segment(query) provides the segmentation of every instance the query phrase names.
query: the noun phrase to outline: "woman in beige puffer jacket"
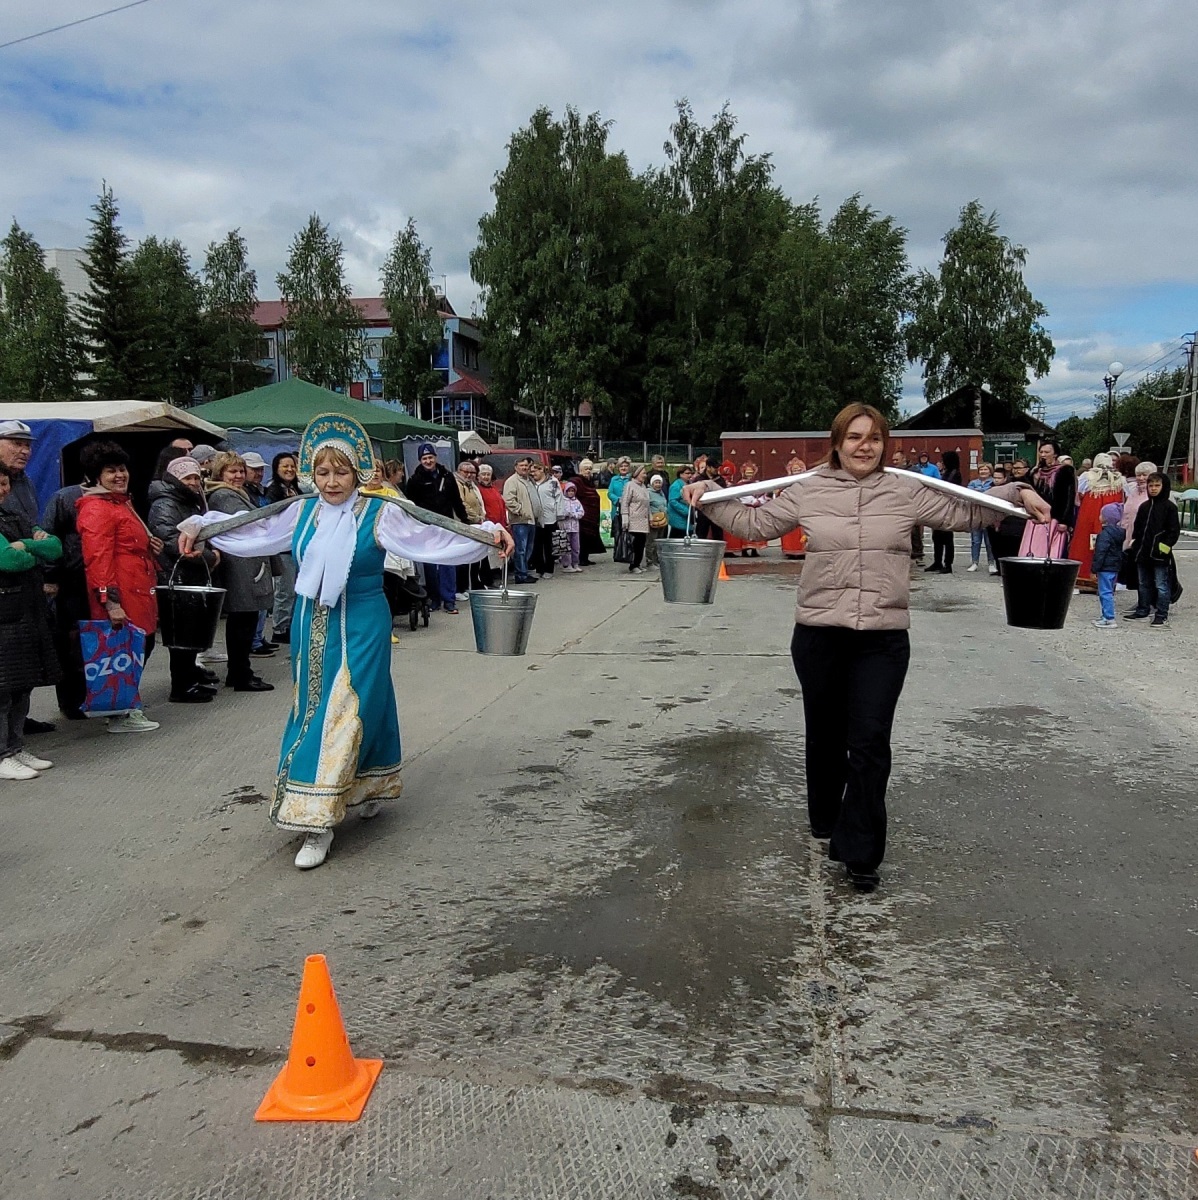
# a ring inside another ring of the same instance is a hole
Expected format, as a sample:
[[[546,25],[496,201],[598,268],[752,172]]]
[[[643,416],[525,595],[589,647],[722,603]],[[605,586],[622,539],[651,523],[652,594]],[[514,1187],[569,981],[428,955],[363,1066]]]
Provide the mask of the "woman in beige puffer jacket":
[[[703,508],[712,521],[744,540],[769,540],[802,526],[807,536],[807,556],[800,582],[792,654],[804,698],[808,807],[812,836],[831,839],[829,857],[844,862],[854,886],[869,891],[880,881],[876,870],[884,857],[886,830],[885,794],[891,763],[890,735],[910,656],[908,609],[911,529],[924,525],[943,530],[966,530],[998,524],[999,513],[930,488],[916,475],[883,473],[889,427],[882,414],[869,405],[851,404],[832,421],[830,460],[759,508],[715,500]],[[1021,505],[1033,519],[1047,520],[1049,507],[1030,486],[1013,484],[990,489],[988,495]],[[683,499],[692,504],[713,485],[700,483],[684,488]]]

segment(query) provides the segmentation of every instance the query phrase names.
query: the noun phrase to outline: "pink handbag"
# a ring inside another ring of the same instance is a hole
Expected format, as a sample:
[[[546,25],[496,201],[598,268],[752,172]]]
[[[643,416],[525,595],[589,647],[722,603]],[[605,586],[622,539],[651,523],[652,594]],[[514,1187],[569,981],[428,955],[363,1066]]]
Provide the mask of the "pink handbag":
[[[1044,559],[1065,559],[1068,555],[1069,532],[1068,527],[1054,520],[1050,520],[1047,524],[1039,524],[1029,520],[1026,523],[1019,551],[1020,556]]]

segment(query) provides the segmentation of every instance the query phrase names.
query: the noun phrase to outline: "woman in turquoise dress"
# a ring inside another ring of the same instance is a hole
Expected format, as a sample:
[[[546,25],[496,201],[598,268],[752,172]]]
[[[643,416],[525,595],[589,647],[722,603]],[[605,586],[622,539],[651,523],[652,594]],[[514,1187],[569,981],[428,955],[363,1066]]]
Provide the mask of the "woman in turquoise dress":
[[[269,819],[280,828],[307,835],[294,861],[302,870],[321,865],[333,841],[333,829],[352,807],[365,819],[376,816],[381,802],[401,794],[401,744],[395,697],[390,672],[390,611],[382,587],[384,557],[387,551],[415,561],[461,565],[482,559],[494,545],[509,550],[512,539],[496,524],[468,527],[474,537],[424,522],[388,500],[359,491],[375,477],[374,455],[367,435],[352,419],[335,415],[316,419],[305,432],[300,451],[300,477],[314,482],[318,495],[302,497],[283,509],[228,531],[204,530],[227,520],[220,512],[192,517],[181,524],[181,548],[191,551],[196,540],[208,540],[220,550],[242,555],[268,555],[291,551],[297,564],[296,605],[291,626],[293,700],[283,737]],[[489,546],[476,539],[481,529],[493,535]]]

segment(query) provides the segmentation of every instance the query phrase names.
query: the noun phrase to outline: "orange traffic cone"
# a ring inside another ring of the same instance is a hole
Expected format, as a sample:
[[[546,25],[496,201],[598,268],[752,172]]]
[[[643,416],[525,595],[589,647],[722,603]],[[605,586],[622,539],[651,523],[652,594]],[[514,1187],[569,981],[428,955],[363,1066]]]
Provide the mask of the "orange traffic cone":
[[[355,1121],[360,1117],[383,1065],[383,1060],[353,1059],[324,954],[307,956],[287,1064],[271,1086],[254,1117],[258,1121]]]
[[[725,563],[721,560],[719,571],[717,578],[718,581],[725,581],[730,579]]]

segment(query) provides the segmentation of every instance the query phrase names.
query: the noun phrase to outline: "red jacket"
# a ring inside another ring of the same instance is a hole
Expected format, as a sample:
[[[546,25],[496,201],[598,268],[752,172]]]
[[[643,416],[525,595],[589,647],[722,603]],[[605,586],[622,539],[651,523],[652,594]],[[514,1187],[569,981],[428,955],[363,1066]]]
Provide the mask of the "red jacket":
[[[483,499],[485,514],[486,519],[502,526],[506,529],[510,528],[507,507],[503,499],[501,490],[495,485],[486,486],[479,484],[479,490]]]
[[[157,630],[158,616],[154,590],[157,580],[156,564],[149,546],[149,532],[134,510],[129,495],[103,491],[85,493],[76,503],[78,532],[81,540],[89,602],[92,619],[105,620],[108,615],[98,591],[102,587],[108,589],[109,600],[118,599],[130,622],[150,635]]]

